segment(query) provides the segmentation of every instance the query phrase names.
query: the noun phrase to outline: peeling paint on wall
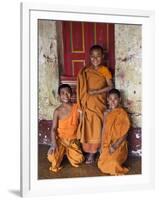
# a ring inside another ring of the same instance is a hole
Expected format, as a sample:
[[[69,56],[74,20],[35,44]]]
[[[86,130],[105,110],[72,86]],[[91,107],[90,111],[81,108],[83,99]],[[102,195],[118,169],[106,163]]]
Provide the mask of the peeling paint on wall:
[[[130,115],[132,122],[132,126],[135,127],[141,127],[141,72],[141,64],[142,60],[141,53],[142,49],[141,42],[141,26],[139,25],[126,25],[116,24],[115,27],[115,54],[116,58],[115,75],[115,85],[122,93],[123,106],[126,108]]]
[[[57,95],[58,88],[59,84],[59,69],[58,65],[57,44],[56,21],[46,20],[40,20],[38,21],[39,39],[39,90],[39,119],[48,119],[46,120],[52,119],[54,109],[59,105],[59,101]]]

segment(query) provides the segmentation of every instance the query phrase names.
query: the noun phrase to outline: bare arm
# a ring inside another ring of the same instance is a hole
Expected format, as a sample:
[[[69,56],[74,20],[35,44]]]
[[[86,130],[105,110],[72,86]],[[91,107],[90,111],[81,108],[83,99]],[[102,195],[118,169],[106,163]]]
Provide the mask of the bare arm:
[[[55,150],[57,147],[56,138],[57,132],[58,118],[58,112],[56,109],[54,112],[52,124],[51,133],[51,146],[48,152],[50,155],[54,150],[55,152]]]
[[[112,79],[107,79],[107,84],[108,86],[101,89],[94,90],[90,90],[88,93],[91,95],[94,95],[102,93],[107,92],[113,88],[113,84]]]
[[[112,153],[117,149],[118,149],[123,142],[124,141],[126,140],[127,134],[125,134],[125,135],[118,139],[112,144],[111,145],[109,149],[109,152]]]
[[[127,134],[124,135],[124,136],[118,139],[113,143],[115,144],[112,144],[112,147],[116,149],[122,144],[122,142],[126,140]]]

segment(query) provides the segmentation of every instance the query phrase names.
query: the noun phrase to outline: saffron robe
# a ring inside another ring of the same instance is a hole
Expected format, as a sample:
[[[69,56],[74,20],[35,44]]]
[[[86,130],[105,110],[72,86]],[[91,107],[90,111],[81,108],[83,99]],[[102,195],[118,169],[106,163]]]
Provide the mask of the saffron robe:
[[[103,139],[103,146],[101,154],[98,161],[98,167],[103,173],[107,173],[111,175],[120,175],[124,174],[128,172],[128,170],[126,167],[122,167],[122,164],[126,161],[128,153],[127,140],[126,142],[126,138],[112,154],[109,153],[109,148],[111,144],[113,144],[119,139],[124,136],[128,132],[130,125],[130,123],[128,115],[124,109],[122,108],[117,108],[107,114],[105,122],[105,127],[103,131],[104,136]]]
[[[72,166],[77,167],[78,167],[80,163],[84,160],[84,157],[80,148],[79,143],[77,140],[77,133],[78,119],[77,104],[72,105],[72,109],[69,115],[63,119],[59,120],[58,123],[57,134],[58,132],[57,139],[57,148],[52,154],[48,154],[48,159],[52,164],[52,165],[49,169],[54,172],[60,171],[61,167],[60,165],[62,161],[65,154],[66,154],[67,157]]]
[[[106,87],[107,87],[107,81],[108,79],[112,79],[112,76],[110,72],[107,67],[103,66],[101,66],[96,70],[89,67],[86,67],[82,68],[78,75],[77,80],[77,101],[79,109],[82,111],[82,120],[80,120],[79,128],[78,129],[77,136],[80,140],[83,146],[83,150],[87,152],[90,152],[95,153],[100,145],[101,141],[101,134],[103,118],[103,114],[106,108],[106,92],[104,93],[99,94],[95,95],[89,95],[88,92],[89,90],[102,89]]]

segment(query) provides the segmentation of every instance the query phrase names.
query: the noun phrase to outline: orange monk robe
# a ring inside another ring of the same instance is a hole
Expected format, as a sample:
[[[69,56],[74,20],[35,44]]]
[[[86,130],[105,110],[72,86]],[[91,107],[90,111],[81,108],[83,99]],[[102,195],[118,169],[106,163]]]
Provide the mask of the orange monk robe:
[[[117,108],[111,112],[107,114],[105,124],[105,128],[103,134],[104,134],[103,141],[103,146],[101,154],[98,161],[98,167],[103,173],[107,173],[113,175],[120,175],[124,174],[128,172],[128,168],[122,167],[122,164],[126,161],[128,153],[127,142],[126,140],[123,141],[120,146],[116,149],[114,153],[110,154],[109,152],[109,148],[111,144],[114,144],[117,140],[118,139],[124,136],[128,131],[130,126],[130,122],[128,116],[128,115],[125,110],[121,108]]]
[[[57,134],[58,132],[57,139],[57,148],[52,154],[48,154],[48,159],[52,164],[52,166],[50,168],[51,171],[56,172],[60,170],[61,169],[60,165],[62,161],[65,154],[66,154],[67,157],[72,166],[76,167],[80,166],[79,165],[84,159],[82,152],[79,146],[79,144],[77,140],[77,133],[78,119],[77,104],[74,104],[70,113],[67,117],[58,121],[58,125]]]
[[[89,95],[88,92],[89,90],[102,89],[106,87],[107,87],[107,81],[108,79],[112,79],[112,76],[110,72],[107,67],[103,66],[98,69],[98,71],[89,67],[84,67],[79,73],[77,79],[77,100],[79,108],[82,112],[82,120],[80,120],[80,124],[79,126],[77,135],[80,140],[82,144],[83,148],[84,151],[89,152],[95,153],[100,145],[101,141],[101,134],[102,126],[103,114],[106,108],[106,92],[104,93],[99,94],[95,95]]]

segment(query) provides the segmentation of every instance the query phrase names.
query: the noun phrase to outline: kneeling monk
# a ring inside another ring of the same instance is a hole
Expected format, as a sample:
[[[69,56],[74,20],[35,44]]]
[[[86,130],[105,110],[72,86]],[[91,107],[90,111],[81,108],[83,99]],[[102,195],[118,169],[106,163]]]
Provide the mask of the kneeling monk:
[[[108,98],[108,102],[110,110],[110,112],[105,113],[105,117],[103,129],[103,143],[100,156],[98,162],[98,168],[104,173],[106,173],[112,175],[120,175],[125,174],[129,171],[128,170],[127,168],[122,166],[122,165],[126,160],[128,155],[127,140],[126,140],[128,129],[129,131],[130,123],[128,115],[124,109],[120,107],[120,103],[121,99],[119,90],[113,89],[109,91]]]
[[[79,116],[77,108],[77,104],[73,104],[71,103],[71,99],[72,91],[70,86],[66,84],[64,84],[59,87],[59,91],[58,91],[62,104],[54,111],[53,122],[52,126],[51,133],[52,144],[48,152],[48,160],[53,164],[50,168],[51,171],[56,172],[60,170],[61,168],[61,163],[65,154],[66,154],[67,157],[72,166],[77,167],[78,167],[80,163],[84,160],[84,157],[81,150],[79,146],[79,142],[77,140],[77,135],[76,137],[78,122],[78,116]]]

